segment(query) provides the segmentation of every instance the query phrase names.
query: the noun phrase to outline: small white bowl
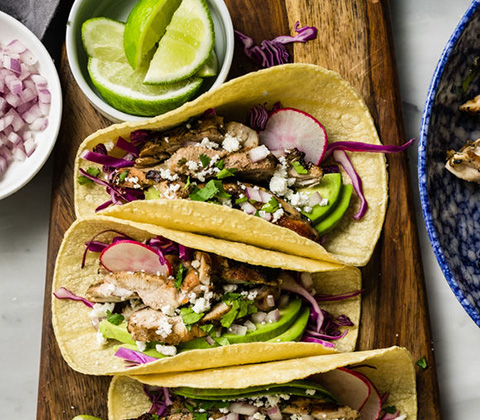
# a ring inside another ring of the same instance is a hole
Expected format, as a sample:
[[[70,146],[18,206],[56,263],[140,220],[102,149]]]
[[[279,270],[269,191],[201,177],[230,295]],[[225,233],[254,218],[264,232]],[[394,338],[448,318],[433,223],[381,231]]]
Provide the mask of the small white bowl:
[[[28,183],[38,172],[47,160],[55,144],[61,123],[62,109],[62,91],[57,71],[51,57],[42,43],[33,33],[17,20],[0,11],[0,40],[4,45],[15,39],[19,40],[38,58],[38,72],[48,80],[48,88],[51,93],[51,103],[48,118],[48,125],[46,129],[35,134],[36,149],[31,156],[22,161],[15,161],[11,163],[4,174],[0,178],[0,199],[7,197],[20,189]]]
[[[144,120],[148,118],[128,114],[115,109],[104,100],[95,88],[90,79],[87,68],[87,57],[82,43],[81,30],[82,25],[86,20],[96,17],[105,17],[125,22],[130,11],[138,0],[76,0],[71,9],[67,25],[66,38],[66,48],[69,65],[73,75],[77,83],[90,102],[100,113],[113,122]],[[216,78],[207,78],[197,96],[206,91],[211,90],[222,84],[228,75],[233,57],[234,45],[234,35],[233,26],[229,12],[223,0],[206,0],[209,7],[214,25],[215,35],[215,50],[219,63],[219,73]]]

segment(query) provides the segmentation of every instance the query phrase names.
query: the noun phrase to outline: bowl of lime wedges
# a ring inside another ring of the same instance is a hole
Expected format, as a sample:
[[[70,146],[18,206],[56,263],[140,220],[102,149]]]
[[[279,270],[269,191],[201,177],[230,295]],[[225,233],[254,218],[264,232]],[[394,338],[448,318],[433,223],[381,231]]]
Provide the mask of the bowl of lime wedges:
[[[227,7],[222,0],[77,0],[73,4],[68,20],[66,36],[66,50],[71,71],[78,85],[90,102],[100,113],[113,122],[136,121],[162,114],[178,107],[207,91],[215,88],[226,80],[232,62],[234,46],[234,35],[232,22]]]

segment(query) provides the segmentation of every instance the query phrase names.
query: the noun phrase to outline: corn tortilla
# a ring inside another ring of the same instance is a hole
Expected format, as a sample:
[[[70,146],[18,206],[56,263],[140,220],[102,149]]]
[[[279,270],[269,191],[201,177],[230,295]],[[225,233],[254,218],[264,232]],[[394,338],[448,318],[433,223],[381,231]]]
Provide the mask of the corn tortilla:
[[[105,213],[119,218],[160,225],[168,228],[198,233],[232,241],[245,243],[290,254],[354,266],[363,266],[369,261],[381,232],[387,205],[387,174],[385,158],[382,153],[349,153],[350,158],[363,183],[363,189],[369,208],[360,222],[352,219],[359,206],[359,199],[354,193],[350,207],[335,230],[327,236],[323,245],[302,237],[296,233],[240,211],[221,206],[186,200],[173,200],[137,201],[107,209]],[[140,123],[122,123],[100,130],[86,138],[79,148],[74,173],[77,178],[79,168],[86,169],[94,164],[79,157],[85,150],[90,150],[97,144],[115,140],[120,136],[128,140],[132,131],[140,129],[159,130],[170,128],[179,124],[191,117],[199,117],[207,108],[215,108],[217,114],[233,121],[244,121],[248,110],[255,105],[266,103],[269,107],[279,100],[286,107],[297,108],[314,116],[325,126],[330,142],[351,141],[381,144],[372,118],[365,103],[353,87],[336,73],[312,64],[287,64],[255,72],[232,80],[173,111]],[[110,199],[104,188],[96,184],[80,185],[75,179],[75,210],[78,217],[93,215],[96,207]],[[343,182],[351,183],[349,177],[342,171]]]
[[[53,291],[61,287],[65,287],[77,295],[84,296],[87,289],[94,281],[98,266],[98,254],[88,253],[85,268],[80,268],[85,245],[97,233],[110,229],[117,230],[137,240],[143,240],[153,236],[160,235],[191,248],[213,253],[251,264],[312,273],[315,289],[320,293],[333,294],[361,289],[361,278],[359,269],[340,266],[257,248],[247,244],[233,243],[186,232],[178,232],[157,226],[124,221],[105,216],[98,216],[75,221],[66,233],[58,253],[53,282]],[[144,365],[128,369],[128,374],[145,374],[149,373],[193,370],[237,364],[245,364],[307,356],[340,351],[354,351],[360,319],[360,296],[343,301],[321,305],[335,316],[346,314],[355,325],[344,338],[337,340],[337,350],[328,349],[317,343],[259,343],[237,344],[203,350],[191,350]],[[80,302],[68,300],[59,300],[52,296],[52,321],[57,341],[63,357],[73,369],[82,373],[99,375],[125,373],[127,370],[122,359],[114,356],[113,346],[120,344],[111,340],[107,344],[102,346],[97,343],[96,332],[92,326],[88,315],[91,310]],[[106,233],[102,241],[117,235],[114,233]]]

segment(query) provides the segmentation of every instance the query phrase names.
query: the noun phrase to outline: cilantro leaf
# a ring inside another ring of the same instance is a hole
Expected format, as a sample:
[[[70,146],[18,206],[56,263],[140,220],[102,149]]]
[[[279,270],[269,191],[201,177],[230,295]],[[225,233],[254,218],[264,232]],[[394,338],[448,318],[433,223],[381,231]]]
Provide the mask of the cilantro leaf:
[[[193,415],[193,420],[208,420],[208,412],[198,413],[200,412],[194,412]]]
[[[209,166],[211,159],[207,155],[203,154],[202,153],[199,157],[203,167],[205,168]]]
[[[386,413],[391,414],[395,414],[397,412],[397,408],[394,406],[388,406],[383,409]]]
[[[236,300],[232,302],[232,306],[230,310],[222,317],[220,322],[223,327],[228,328],[232,325],[236,318],[239,311],[240,305],[238,300]]]
[[[128,171],[124,171],[120,173],[119,177],[119,181],[122,182],[125,180],[128,174]]]
[[[235,174],[238,170],[237,168],[233,168],[229,169],[224,168],[216,175],[217,179],[222,179],[227,178],[233,176],[235,176]]]
[[[215,168],[216,167],[221,170],[224,168],[224,163],[225,159],[221,159],[220,161],[215,164]]]
[[[177,290],[179,290],[181,286],[184,279],[185,269],[183,263],[180,263],[177,269],[176,278],[174,284]]]
[[[427,362],[425,356],[421,357],[416,363],[422,370],[426,370],[428,367]]]
[[[272,198],[265,204],[261,207],[261,210],[266,212],[267,213],[274,213],[279,207],[279,203],[274,197],[270,197]]]
[[[245,195],[244,197],[239,198],[235,200],[235,204],[240,204],[249,200],[248,199]]]
[[[180,313],[180,314],[185,325],[190,325],[194,324],[200,320],[205,314],[203,313],[195,313],[192,308],[181,308]]]
[[[184,187],[183,188],[184,190],[188,189],[191,184],[190,176],[188,176],[187,181]]]
[[[293,161],[295,162],[292,162],[292,166],[298,174],[308,174],[309,172],[305,167],[300,164],[301,163],[297,161]]]
[[[227,337],[221,337],[223,336],[214,338],[214,341],[221,346],[229,345],[230,343]]]
[[[213,324],[204,324],[206,325],[201,325],[200,328],[203,331],[208,335],[214,334],[215,332],[215,328]]]
[[[123,315],[117,313],[113,314],[112,313],[110,310],[107,310],[107,321],[115,325],[120,325],[124,320],[125,319]]]
[[[99,168],[93,167],[89,167],[86,171],[88,174],[94,177],[98,177],[98,176],[100,173],[101,172]],[[83,175],[79,175],[78,180],[81,186],[92,182],[94,181]]]
[[[224,191],[222,182],[218,180],[210,180],[205,186],[204,188],[200,189],[197,186],[194,190],[190,195],[189,198],[194,201],[202,201],[204,202],[212,199],[215,197],[225,198],[229,198],[232,196]]]

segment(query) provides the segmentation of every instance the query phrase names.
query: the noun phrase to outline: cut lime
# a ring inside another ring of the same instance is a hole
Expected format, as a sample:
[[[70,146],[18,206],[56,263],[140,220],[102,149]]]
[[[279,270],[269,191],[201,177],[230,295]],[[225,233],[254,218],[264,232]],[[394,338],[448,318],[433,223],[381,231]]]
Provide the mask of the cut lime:
[[[123,42],[125,53],[129,63],[134,69],[138,67],[164,34],[167,26],[170,22],[174,13],[180,5],[181,0],[140,0],[131,11],[126,22]]]
[[[93,18],[84,22],[82,26],[82,39],[87,55],[93,57],[108,61],[125,61],[125,56],[122,43],[118,44],[117,40],[123,38],[124,28],[124,24],[121,22],[106,18]]]
[[[214,33],[213,24],[208,7],[205,0],[183,0],[180,6],[173,15],[172,19],[159,43],[148,70],[144,82],[150,84],[156,84],[169,83],[185,79],[195,74],[207,60],[214,45]]]
[[[214,49],[213,48],[206,62],[203,64],[195,75],[197,77],[212,77],[217,75],[218,73],[218,62],[216,54]]]
[[[124,24],[105,18],[96,18],[86,22],[84,26],[89,33],[116,27],[123,30],[109,31],[110,37],[102,37],[102,42],[98,42],[94,45],[89,45],[88,41],[93,39],[92,35],[84,37],[85,49],[93,53],[88,62],[88,70],[92,81],[98,91],[106,101],[116,109],[130,114],[144,116],[154,116],[176,108],[191,98],[201,86],[203,79],[194,77],[177,83],[156,86],[144,85],[143,80],[146,73],[146,65],[141,66],[135,70],[131,68],[123,51],[123,32]],[[111,52],[116,48],[123,52],[114,60],[108,60],[103,57],[113,57]]]

